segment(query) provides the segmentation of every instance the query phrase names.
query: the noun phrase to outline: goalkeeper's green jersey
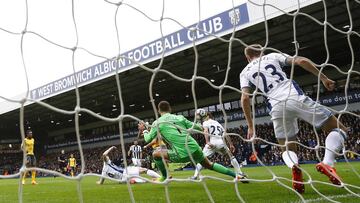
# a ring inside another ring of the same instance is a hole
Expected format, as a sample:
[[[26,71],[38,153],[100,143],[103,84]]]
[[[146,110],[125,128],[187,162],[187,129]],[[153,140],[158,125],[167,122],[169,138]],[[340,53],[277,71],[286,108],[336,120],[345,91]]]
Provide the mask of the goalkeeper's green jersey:
[[[201,149],[200,147],[193,137],[191,137],[187,131],[181,129],[189,129],[193,126],[193,122],[189,121],[185,117],[181,115],[176,115],[167,113],[162,115],[159,119],[155,121],[152,125],[151,131],[149,133],[145,133],[144,136],[145,141],[148,142],[152,141],[157,135],[157,123],[159,123],[159,130],[161,134],[162,139],[169,144],[172,150],[177,153],[180,158],[189,157],[188,152],[186,148],[186,142],[188,143],[188,147],[191,153],[195,152],[196,150]],[[193,129],[199,130],[203,130],[199,124],[195,124]]]

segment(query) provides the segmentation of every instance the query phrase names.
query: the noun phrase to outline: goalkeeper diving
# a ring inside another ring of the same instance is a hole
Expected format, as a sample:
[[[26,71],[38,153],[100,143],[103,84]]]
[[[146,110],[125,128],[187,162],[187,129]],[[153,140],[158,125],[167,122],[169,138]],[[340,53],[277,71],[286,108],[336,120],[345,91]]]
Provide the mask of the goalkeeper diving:
[[[97,180],[97,184],[103,184],[105,180],[104,176],[105,177],[108,177],[119,180],[120,184],[126,182],[128,176],[138,176],[141,174],[146,174],[151,177],[154,178],[158,178],[162,177],[159,174],[152,170],[146,168],[130,166],[125,168],[121,167],[121,160],[119,159],[112,161],[109,156],[110,152],[116,149],[116,148],[117,147],[113,146],[108,149],[102,154],[103,163],[102,176],[98,182]],[[145,180],[138,178],[131,178],[129,183],[142,183],[146,182]]]
[[[244,177],[238,175],[231,170],[217,163],[212,162],[203,154],[202,150],[198,144],[188,131],[193,128],[195,130],[202,131],[201,125],[193,123],[185,118],[184,116],[171,114],[171,105],[166,101],[161,101],[158,105],[158,113],[162,116],[153,123],[151,130],[147,133],[143,133],[146,125],[142,122],[138,124],[139,133],[144,136],[145,142],[150,142],[158,137],[158,130],[161,135],[162,140],[166,142],[170,147],[172,149],[156,149],[153,153],[154,162],[160,171],[162,176],[157,180],[161,182],[165,181],[168,177],[167,171],[164,163],[162,157],[167,161],[175,163],[185,163],[191,161],[190,154],[196,164],[199,163],[204,167],[217,172],[223,174],[239,179],[244,179]]]

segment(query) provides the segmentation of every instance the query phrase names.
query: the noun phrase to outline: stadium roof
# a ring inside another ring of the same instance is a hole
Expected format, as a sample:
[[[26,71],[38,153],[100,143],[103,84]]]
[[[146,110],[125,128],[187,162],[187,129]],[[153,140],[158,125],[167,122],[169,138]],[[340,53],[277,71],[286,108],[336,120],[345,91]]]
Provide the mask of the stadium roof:
[[[81,106],[106,116],[115,117],[119,112],[119,105],[118,90],[115,77],[112,76],[79,88]],[[120,74],[121,91],[125,108],[125,113],[130,114],[151,109],[151,104],[149,100],[149,84],[152,74],[140,68],[134,68]],[[197,75],[205,77],[216,85],[220,85],[224,81],[228,59],[228,44],[215,39],[198,46],[199,62]],[[305,16],[298,16],[296,20],[296,38],[300,45],[299,55],[307,56],[317,63],[323,63],[327,57],[324,42],[324,28]],[[167,99],[171,104],[176,105],[193,102],[190,83],[181,82],[163,73],[159,73],[155,78],[153,88],[153,94],[156,101]],[[37,104],[32,104],[25,107],[25,121],[34,129],[49,129],[54,130],[69,127],[74,124],[66,121],[71,120],[73,116],[58,114]],[[269,33],[269,46],[290,54],[294,54],[293,31],[293,17],[282,15],[268,21]],[[346,36],[335,31],[327,26],[327,43],[330,53],[330,63],[340,66],[346,71],[351,60],[351,55]],[[190,48],[166,57],[163,62],[162,68],[170,71],[177,76],[189,79],[192,77],[195,59],[194,49]],[[334,1],[327,1],[327,8],[328,22],[340,30],[347,31],[349,22],[348,12],[344,2]],[[243,53],[244,46],[235,41],[232,48],[231,65],[227,85],[238,87],[239,83],[238,75],[246,63]],[[263,22],[253,26],[237,31],[235,36],[248,44],[255,43],[265,44],[266,35]],[[1,138],[10,138],[12,134],[18,132],[19,118],[19,109],[0,115],[0,132]],[[76,91],[72,90],[46,99],[43,101],[60,109],[73,110],[76,103]],[[196,81],[196,94],[198,100],[219,95],[219,91],[212,88],[206,83],[202,81]],[[323,3],[321,2],[306,7],[301,10],[321,21],[324,21]],[[360,32],[360,5],[353,1],[349,2],[352,16],[354,30]],[[349,38],[355,52],[355,61],[360,62],[360,37],[352,34]],[[90,123],[98,119],[85,115],[81,117],[81,124]],[[152,69],[158,66],[159,60],[144,64]],[[300,70],[295,70],[296,77],[307,73]],[[117,107],[118,111],[113,111],[114,105]],[[229,34],[223,38],[230,38]],[[225,90],[225,94],[231,90]],[[56,126],[56,122],[62,123]],[[339,74],[339,77],[346,77]]]

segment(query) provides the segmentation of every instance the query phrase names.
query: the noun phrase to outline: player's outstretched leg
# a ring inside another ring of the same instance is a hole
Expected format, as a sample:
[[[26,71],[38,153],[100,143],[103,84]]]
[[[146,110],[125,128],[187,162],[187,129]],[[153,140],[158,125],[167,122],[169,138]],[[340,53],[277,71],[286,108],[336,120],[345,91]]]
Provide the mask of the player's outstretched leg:
[[[303,183],[303,177],[301,169],[299,164],[294,164],[292,168],[292,185],[295,190],[301,194],[303,194],[305,191],[305,187]]]
[[[202,168],[202,165],[198,163],[197,163],[195,167],[195,171],[193,176],[191,178],[192,180],[196,180],[197,179]]]
[[[301,194],[305,192],[305,187],[303,183],[303,177],[302,172],[300,168],[300,166],[298,162],[298,158],[295,152],[290,150],[289,150],[282,152],[282,157],[284,162],[292,171],[292,186],[294,190]],[[290,146],[289,144],[289,149],[296,149],[296,148],[292,143]],[[279,143],[282,144],[282,141],[279,140]]]
[[[220,164],[216,163],[212,163],[209,159],[205,157],[205,158],[201,163],[201,165],[208,169],[213,170],[219,173],[223,173],[222,174],[230,176],[235,178],[236,176],[236,174],[231,170],[227,168]]]
[[[234,157],[236,156],[232,156],[230,159],[231,163],[235,170],[238,176],[245,177],[247,177],[247,175],[241,171],[240,166],[236,158]]]
[[[159,178],[162,176],[160,175],[154,171],[150,169],[139,167],[139,170],[140,174],[146,174],[151,177],[154,178]]]
[[[101,177],[97,182],[96,180],[96,184],[101,185],[104,183],[105,179]]]
[[[346,131],[347,131],[346,127],[340,122],[337,120],[335,116],[331,116],[328,120],[322,127],[323,131],[330,132],[327,137],[325,141],[325,146],[326,148],[324,157],[322,162],[316,165],[316,169],[321,173],[329,177],[329,179],[332,183],[337,185],[341,185],[341,179],[336,172],[336,170],[334,166],[334,162],[336,157],[336,153],[340,152],[343,147],[344,142],[347,137]]]
[[[213,170],[219,173],[230,176],[236,178],[237,178],[243,183],[248,183],[248,181],[243,177],[237,176],[236,173],[220,164],[216,163],[212,163],[206,156],[205,158],[201,163],[202,166],[208,169]]]
[[[163,156],[165,160],[167,160],[169,159],[168,154],[166,150],[158,150],[153,152],[153,157],[155,164],[160,171],[161,173],[161,177],[158,178],[159,183],[160,182],[163,182],[167,177],[167,172],[166,167],[162,159]]]
[[[211,146],[208,144],[206,144],[203,149],[202,152],[203,152],[203,156],[207,157],[211,157],[216,151],[217,150],[213,147],[209,147]],[[193,180],[194,180],[198,179],[200,171],[202,170],[203,166],[199,163],[198,162],[195,166],[195,170],[194,175],[190,178]],[[202,158],[201,159],[202,161]]]
[[[329,177],[329,179],[332,183],[337,185],[341,185],[341,179],[336,172],[336,170],[334,166],[334,162],[336,157],[336,153],[337,153],[342,149],[344,142],[347,137],[346,131],[347,131],[346,127],[341,123],[337,120],[335,116],[333,116],[328,119],[328,121],[323,125],[322,129],[327,132],[330,132],[327,137],[325,141],[325,146],[326,148],[324,158],[322,162],[316,165],[316,169],[321,173]]]

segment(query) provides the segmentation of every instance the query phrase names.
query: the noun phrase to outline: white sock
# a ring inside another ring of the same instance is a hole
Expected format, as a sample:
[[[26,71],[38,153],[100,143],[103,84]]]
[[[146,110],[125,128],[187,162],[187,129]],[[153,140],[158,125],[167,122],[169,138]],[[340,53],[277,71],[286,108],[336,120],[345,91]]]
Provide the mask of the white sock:
[[[346,136],[345,132],[339,129],[335,129],[329,133],[325,141],[325,148],[326,146],[325,155],[323,160],[323,164],[324,163],[332,167],[334,167],[334,163],[336,155],[334,152],[338,152],[342,149],[344,141],[344,139],[343,135],[345,136]],[[342,136],[341,134],[342,132],[343,134]]]
[[[159,174],[152,170],[148,169],[146,173],[148,175],[154,178],[160,178],[161,176]]]
[[[146,181],[142,179],[138,178],[131,178],[137,183],[145,183]]]
[[[245,159],[242,163],[241,162],[242,166],[246,166],[247,164],[247,160]]]
[[[235,157],[232,157],[231,159],[231,163],[235,170],[237,174],[242,174],[241,169],[240,171],[240,166],[238,162]]]
[[[201,172],[202,166],[202,165],[198,163],[195,168],[195,170],[194,177],[198,177],[200,170]]]
[[[282,153],[282,157],[285,164],[290,168],[291,168],[296,164],[298,164],[298,158],[295,152],[288,150],[289,151],[285,151]]]

